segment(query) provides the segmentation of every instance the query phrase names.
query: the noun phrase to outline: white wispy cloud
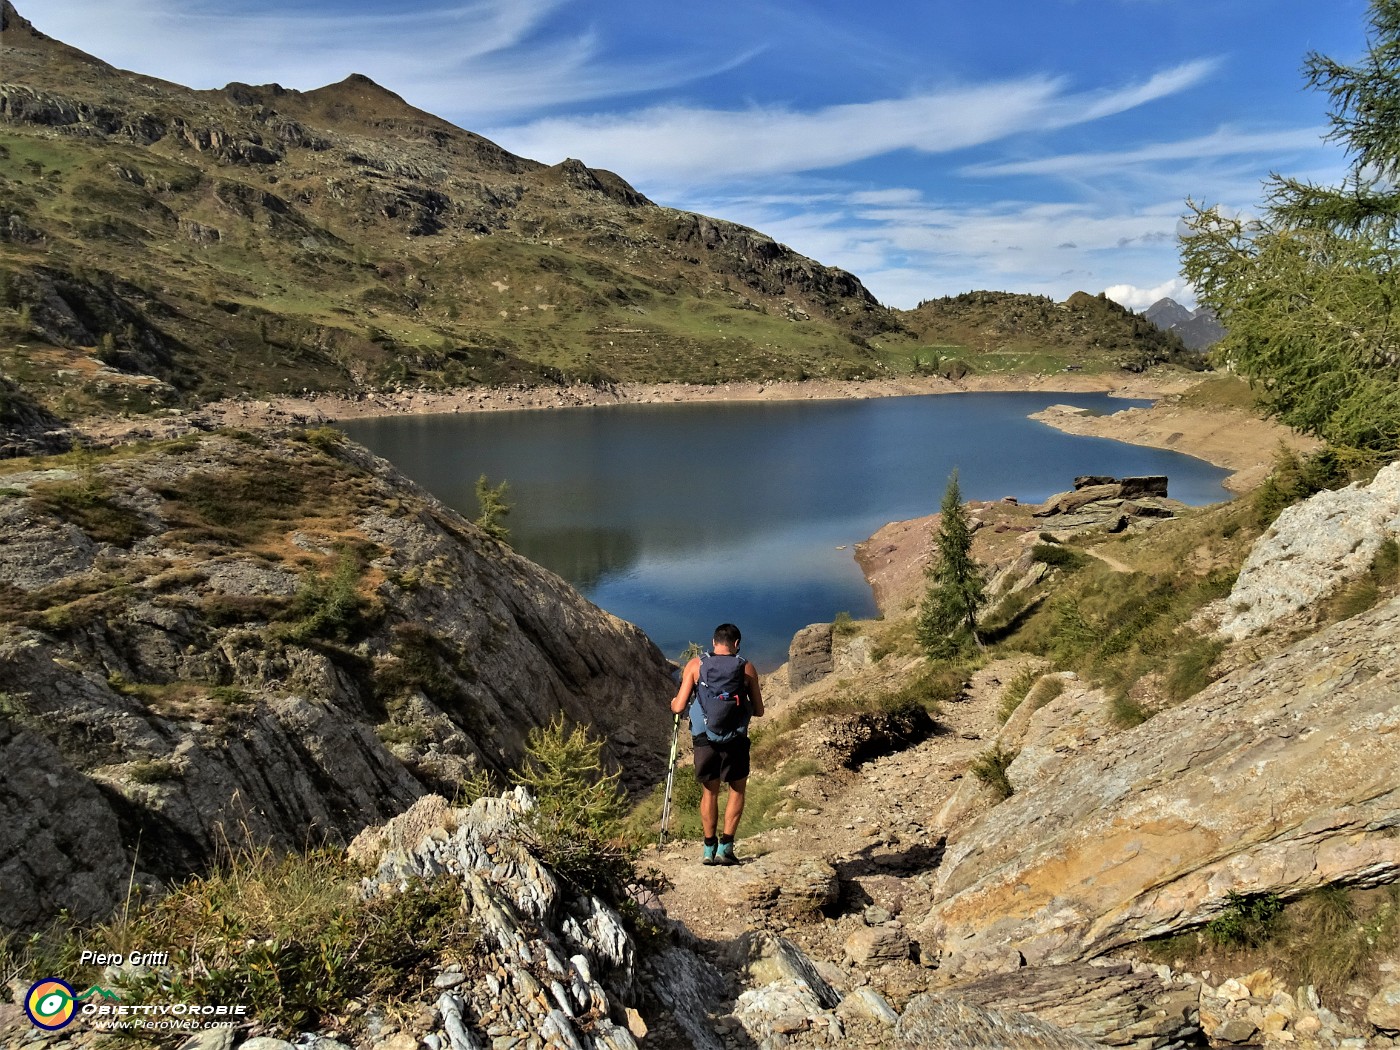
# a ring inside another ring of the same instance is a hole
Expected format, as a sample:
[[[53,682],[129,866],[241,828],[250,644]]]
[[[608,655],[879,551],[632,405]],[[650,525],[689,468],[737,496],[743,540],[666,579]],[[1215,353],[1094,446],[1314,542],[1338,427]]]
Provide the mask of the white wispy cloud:
[[[418,106],[468,126],[539,112],[554,106],[635,95],[714,75],[749,60],[756,51],[714,50],[614,61],[595,32],[557,29],[551,20],[570,0],[476,0],[415,10],[388,9],[387,13],[307,11],[288,13],[273,3],[170,0],[45,0],[41,8],[26,13],[41,31],[85,49],[114,64],[197,88],[219,87],[229,82],[276,83],[304,90],[339,81],[353,72],[365,74]]]
[[[960,174],[971,176],[1056,176],[1083,178],[1150,165],[1165,163],[1177,165],[1194,160],[1236,156],[1255,156],[1276,157],[1282,154],[1320,148],[1328,128],[1317,127],[1260,132],[1245,132],[1229,127],[1223,127],[1210,134],[1176,141],[1154,143],[1124,150],[1074,153],[1017,161],[971,164],[960,169]]]
[[[642,183],[683,178],[690,183],[832,168],[906,149],[929,154],[946,153],[999,140],[1018,133],[1059,129],[1119,113],[1201,82],[1216,66],[1212,60],[1198,60],[1158,74],[1141,83],[1114,90],[1071,91],[1065,78],[1039,76],[951,87],[901,98],[835,105],[807,111],[772,105],[730,110],[672,105],[651,107],[634,112],[548,118],[488,129],[484,132],[513,152],[551,162],[571,156],[624,173]]]

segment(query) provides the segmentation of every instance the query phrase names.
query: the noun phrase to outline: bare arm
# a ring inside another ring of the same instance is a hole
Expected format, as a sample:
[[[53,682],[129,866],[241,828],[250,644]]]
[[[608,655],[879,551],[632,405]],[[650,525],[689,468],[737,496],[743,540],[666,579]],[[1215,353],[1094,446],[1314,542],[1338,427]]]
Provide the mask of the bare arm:
[[[746,662],[744,671],[747,682],[754,715],[755,717],[764,715],[764,708],[758,674],[752,662]]]
[[[671,702],[670,707],[673,713],[678,715],[684,713],[688,704],[690,697],[698,682],[698,676],[700,662],[698,658],[694,658],[687,663],[683,672],[678,692]]]

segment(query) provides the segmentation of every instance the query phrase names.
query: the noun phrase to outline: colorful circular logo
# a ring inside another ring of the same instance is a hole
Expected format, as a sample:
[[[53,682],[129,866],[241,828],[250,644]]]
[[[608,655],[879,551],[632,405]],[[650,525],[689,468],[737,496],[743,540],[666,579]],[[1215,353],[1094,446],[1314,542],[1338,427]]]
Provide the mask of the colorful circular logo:
[[[45,1030],[59,1030],[71,1023],[75,1014],[75,994],[71,986],[56,978],[47,978],[36,983],[29,989],[25,1001],[25,1009],[33,1024]]]

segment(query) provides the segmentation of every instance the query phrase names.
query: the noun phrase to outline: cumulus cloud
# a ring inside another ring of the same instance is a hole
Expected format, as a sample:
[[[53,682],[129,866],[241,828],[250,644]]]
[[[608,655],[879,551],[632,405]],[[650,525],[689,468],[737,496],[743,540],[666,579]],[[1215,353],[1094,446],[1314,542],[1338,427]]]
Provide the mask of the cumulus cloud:
[[[1193,309],[1195,305],[1195,291],[1184,279],[1178,277],[1149,288],[1142,288],[1129,284],[1119,284],[1110,286],[1104,290],[1107,297],[1129,309],[1141,312],[1163,298],[1170,298],[1182,305]]]

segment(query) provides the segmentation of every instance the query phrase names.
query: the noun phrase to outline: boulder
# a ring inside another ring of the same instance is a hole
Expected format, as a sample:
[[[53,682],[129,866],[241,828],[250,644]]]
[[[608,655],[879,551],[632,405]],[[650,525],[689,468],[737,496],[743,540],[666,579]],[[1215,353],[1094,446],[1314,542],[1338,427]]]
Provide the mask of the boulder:
[[[1283,511],[1251,551],[1227,600],[1219,631],[1227,638],[1238,640],[1257,635],[1283,617],[1316,604],[1349,579],[1366,572],[1385,539],[1400,536],[1400,463],[1391,463],[1368,484],[1357,483],[1337,491],[1325,491]]]
[[[1400,1033],[1400,981],[1392,981],[1384,986],[1372,997],[1367,1005],[1365,1017],[1368,1022],[1377,1028],[1390,1033]]]
[[[828,623],[810,625],[797,632],[790,643],[788,668],[789,686],[795,690],[820,680],[831,673],[834,666],[832,650],[832,626]]]
[[[1126,499],[1135,499],[1145,497],[1160,497],[1164,498],[1168,496],[1168,478],[1164,476],[1141,476],[1137,477],[1125,477],[1118,483],[1121,496]]]
[[[1073,513],[1086,505],[1120,498],[1120,487],[1116,483],[1110,484],[1086,486],[1067,493],[1061,493],[1051,497],[1032,512],[1035,517],[1043,517]]]
[[[790,940],[765,930],[750,930],[742,934],[731,943],[728,950],[729,961],[749,985],[757,986],[766,985],[785,980],[793,980],[808,986],[823,1008],[834,1007],[840,1000],[840,996],[820,972],[820,967]]]
[[[751,862],[729,870],[716,895],[728,906],[750,910],[770,911],[790,915],[811,915],[834,905],[839,898],[840,886],[836,871],[826,860],[796,851],[781,850],[766,854]]]
[[[1400,599],[1310,636],[1285,652],[1230,675],[1178,706],[1101,743],[1090,752],[1026,786],[963,829],[953,829],[935,887],[935,902],[918,939],[955,972],[967,961],[1015,949],[1033,966],[1089,959],[1122,945],[1207,922],[1228,907],[1227,892],[1298,895],[1328,884],[1375,886],[1400,878],[1400,788],[1394,777],[1400,756]]]
[[[873,927],[863,927],[853,932],[847,939],[844,946],[846,955],[855,966],[862,967],[908,960],[910,952],[910,941],[903,929],[886,926]]]

